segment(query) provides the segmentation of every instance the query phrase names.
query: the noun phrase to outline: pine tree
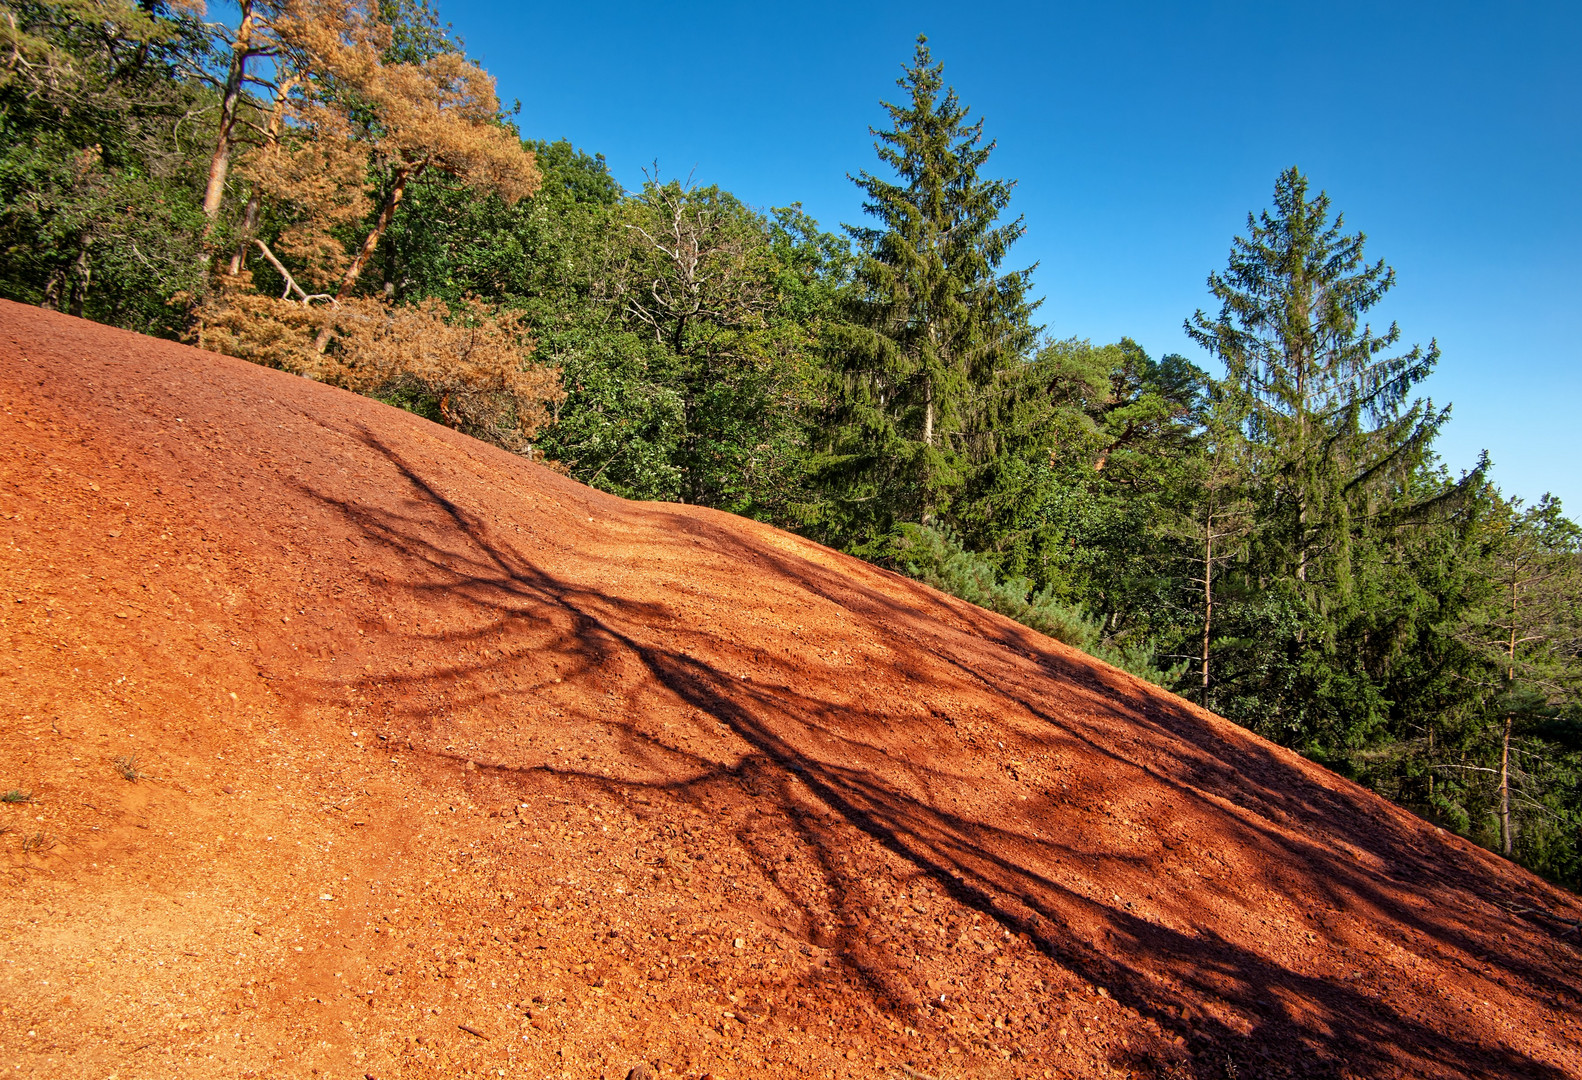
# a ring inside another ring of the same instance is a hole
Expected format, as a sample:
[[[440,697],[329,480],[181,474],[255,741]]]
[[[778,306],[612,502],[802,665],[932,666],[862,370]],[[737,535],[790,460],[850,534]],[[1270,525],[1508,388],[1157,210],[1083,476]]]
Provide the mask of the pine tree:
[[[262,0],[244,9],[244,19],[261,19],[250,40],[277,57],[273,79],[274,100],[260,129],[262,141],[245,155],[239,173],[252,187],[230,267],[233,280],[244,270],[245,244],[255,245],[284,282],[283,301],[295,295],[304,304],[328,299],[337,310],[354,297],[363,274],[412,185],[425,175],[442,177],[479,195],[494,195],[511,204],[533,194],[540,181],[533,155],[501,120],[493,78],[457,51],[424,56],[422,46],[440,42],[433,27],[422,24],[398,43],[395,28],[380,20],[380,6],[368,0]],[[236,148],[223,125],[211,163],[208,198],[223,179]],[[253,234],[266,205],[282,228],[273,245]],[[337,331],[335,319],[324,319],[315,336],[315,350],[323,354]],[[363,239],[352,248],[344,241],[357,234]],[[404,55],[422,56],[421,63],[401,60]],[[236,61],[227,79],[240,78]],[[322,291],[309,293],[303,282]]]
[[[295,20],[287,34],[319,65],[314,80],[301,83],[305,91],[296,109],[297,130],[317,136],[307,160],[315,165],[328,153],[339,153],[330,165],[364,169],[380,175],[378,210],[360,245],[338,275],[336,300],[352,296],[361,274],[413,182],[428,172],[447,175],[481,195],[494,194],[511,203],[531,195],[541,182],[532,155],[509,128],[499,123],[499,106],[493,78],[459,53],[442,53],[413,64],[390,59],[393,32],[373,10],[353,9],[341,24],[311,19]]]
[[[996,144],[984,141],[981,119],[971,123],[954,90],[946,87],[923,37],[919,37],[913,61],[896,84],[905,92],[900,104],[883,103],[893,128],[873,131],[880,161],[894,173],[894,180],[863,172],[852,178],[866,196],[864,209],[878,224],[846,228],[861,252],[850,324],[836,340],[845,362],[845,427],[832,464],[843,480],[848,506],[864,506],[858,532],[882,533],[897,521],[931,522],[949,513],[952,496],[961,486],[974,427],[982,424],[981,392],[1005,366],[1022,360],[1037,334],[1027,293],[1031,269],[1001,273],[1000,267],[1023,228],[1021,217],[1001,224],[1015,184],[979,176]]]

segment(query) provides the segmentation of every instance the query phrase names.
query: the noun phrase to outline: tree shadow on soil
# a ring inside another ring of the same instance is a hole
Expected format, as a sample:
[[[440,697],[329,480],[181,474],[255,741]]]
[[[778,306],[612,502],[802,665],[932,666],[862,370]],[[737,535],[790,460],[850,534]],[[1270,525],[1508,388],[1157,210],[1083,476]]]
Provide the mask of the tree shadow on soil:
[[[1458,1035],[1447,1017],[1431,1026],[1386,991],[1301,972],[1207,931],[1174,929],[1078,890],[1062,868],[1128,862],[1131,874],[1156,872],[1150,856],[1095,855],[1074,843],[993,824],[930,803],[918,793],[962,781],[921,761],[893,759],[887,772],[852,763],[875,760],[876,751],[843,731],[882,730],[894,721],[875,703],[863,707],[813,694],[815,679],[746,680],[699,655],[728,656],[742,648],[662,603],[634,601],[549,574],[509,530],[449,500],[413,463],[365,430],[361,441],[399,470],[412,496],[400,511],[351,502],[303,488],[408,567],[408,579],[390,584],[419,599],[463,601],[485,617],[483,623],[445,641],[488,640],[513,627],[539,663],[552,654],[568,682],[633,664],[628,691],[667,698],[726,728],[751,750],[728,763],[702,757],[629,718],[589,714],[581,720],[618,731],[623,762],[650,779],[612,778],[565,768],[563,774],[615,792],[653,786],[704,805],[726,784],[745,792],[808,844],[833,911],[803,910],[805,924],[839,926],[827,942],[853,977],[890,1006],[911,1001],[903,962],[865,944],[864,884],[844,860],[843,827],[860,830],[961,904],[1023,934],[1039,951],[1200,1051],[1287,1075],[1389,1074],[1398,1069],[1447,1075],[1562,1077],[1564,1073],[1509,1049]],[[1467,979],[1525,983],[1533,996],[1576,998],[1582,987],[1470,926],[1471,914],[1518,895],[1470,857],[1448,864],[1442,851],[1426,855],[1404,829],[1250,739],[1226,740],[1193,711],[1114,673],[1070,658],[1030,633],[906,583],[917,599],[903,602],[817,563],[744,540],[742,531],[691,513],[674,513],[668,526],[709,554],[752,567],[755,581],[771,580],[822,599],[897,648],[899,665],[921,689],[965,683],[1006,698],[1047,727],[1047,740],[1103,759],[1122,784],[1167,790],[1198,819],[1217,822],[1220,839],[1254,850],[1271,889],[1298,877],[1340,913],[1369,911],[1467,958]],[[416,693],[440,680],[465,685],[521,662],[520,652],[362,680]],[[1087,693],[1088,721],[1075,723],[1048,705],[1051,682]],[[1173,767],[1143,760],[1126,746],[1139,737],[1178,748]],[[758,850],[759,870],[772,881],[785,875],[777,855]],[[1072,812],[1049,792],[1024,815]],[[550,767],[480,759],[501,775]],[[1450,900],[1430,907],[1407,903],[1428,891]],[[436,722],[420,705],[408,717],[417,729]],[[1336,837],[1373,858],[1365,861],[1334,847]],[[1105,724],[1134,733],[1105,739]],[[542,689],[547,679],[500,693]],[[648,523],[663,509],[642,507]],[[786,882],[785,896],[808,891]]]

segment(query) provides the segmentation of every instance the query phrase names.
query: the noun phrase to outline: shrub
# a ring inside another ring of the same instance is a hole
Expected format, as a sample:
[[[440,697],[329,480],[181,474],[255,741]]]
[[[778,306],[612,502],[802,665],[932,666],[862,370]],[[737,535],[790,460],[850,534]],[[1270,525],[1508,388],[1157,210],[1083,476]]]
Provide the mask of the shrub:
[[[907,575],[964,600],[1000,614],[1142,678],[1164,686],[1172,677],[1154,664],[1152,643],[1104,641],[1101,624],[1078,607],[1059,602],[1048,590],[1037,592],[1030,580],[1020,577],[1002,578],[997,567],[983,555],[966,550],[954,536],[943,530],[912,524],[902,524],[887,538],[882,559]]]

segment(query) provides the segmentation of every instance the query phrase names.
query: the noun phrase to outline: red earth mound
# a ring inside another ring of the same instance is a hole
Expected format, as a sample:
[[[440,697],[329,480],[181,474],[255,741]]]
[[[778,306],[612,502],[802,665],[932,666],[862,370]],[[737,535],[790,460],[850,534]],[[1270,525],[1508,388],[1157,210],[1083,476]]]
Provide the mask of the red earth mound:
[[[624,502],[398,410],[296,377],[29,308],[0,306],[1,786],[30,796],[0,805],[0,1073],[58,1077],[622,1077],[640,1061],[667,1077],[1582,1076],[1577,899],[1247,732],[1004,619],[775,529],[700,508]]]

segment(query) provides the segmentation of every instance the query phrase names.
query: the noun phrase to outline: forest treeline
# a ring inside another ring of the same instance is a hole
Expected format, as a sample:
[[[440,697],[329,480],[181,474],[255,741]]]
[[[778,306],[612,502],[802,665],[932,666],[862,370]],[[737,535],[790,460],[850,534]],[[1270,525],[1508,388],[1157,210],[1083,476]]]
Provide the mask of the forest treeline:
[[[1486,461],[1454,473],[1434,453],[1450,412],[1416,395],[1440,354],[1367,320],[1395,277],[1296,168],[1279,175],[1268,208],[1251,215],[1183,326],[1222,377],[1179,355],[1152,357],[1130,339],[1101,345],[1040,326],[1009,182],[992,175],[993,146],[920,40],[874,130],[877,158],[853,173],[866,210],[860,223],[828,232],[795,205],[763,212],[718,187],[655,176],[625,191],[596,154],[521,134],[486,75],[424,0],[241,0],[221,13],[176,0],[3,0],[0,20],[0,295],[179,340],[372,394],[631,498],[693,502],[771,522],[921,578],[1162,684],[1572,888],[1582,887],[1581,535],[1553,498],[1528,504],[1499,492]]]

